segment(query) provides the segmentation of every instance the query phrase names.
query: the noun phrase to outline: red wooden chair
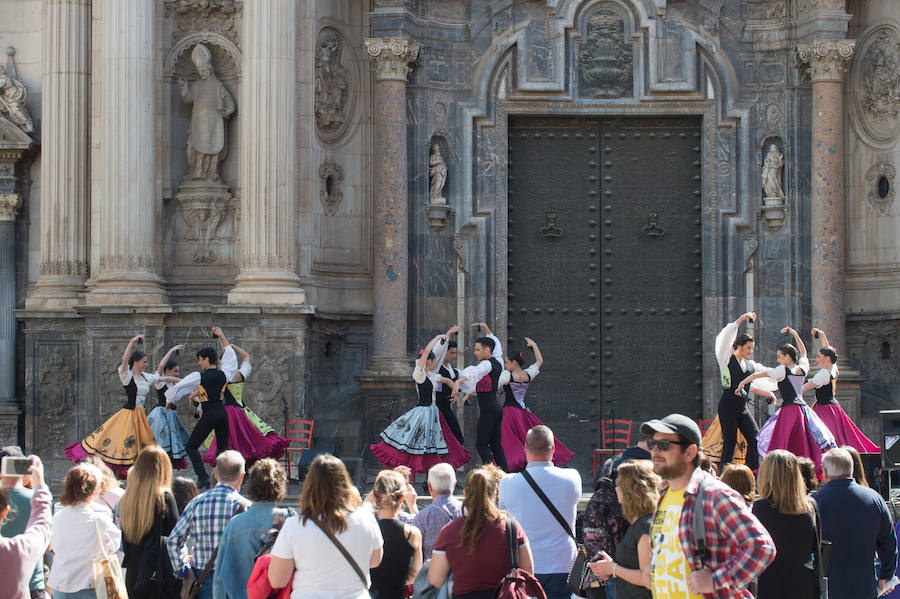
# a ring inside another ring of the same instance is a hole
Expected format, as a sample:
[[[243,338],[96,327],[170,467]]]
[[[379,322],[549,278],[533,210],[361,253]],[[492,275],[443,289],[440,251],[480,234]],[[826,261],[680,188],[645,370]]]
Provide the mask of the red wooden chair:
[[[291,477],[291,455],[296,453],[298,457],[295,461],[295,466],[305,450],[310,449],[315,425],[315,420],[295,419],[285,423],[285,436],[290,442],[289,446],[285,449],[284,459],[285,467],[289,481]],[[299,478],[299,466],[297,466],[297,478]]]
[[[706,432],[715,420],[715,418],[711,419],[704,419],[698,420],[698,424],[702,435],[706,433]]]
[[[634,422],[633,420],[619,419],[602,421],[601,433],[601,437],[603,448],[593,449],[593,475],[596,475],[598,468],[598,457],[606,456],[606,458],[620,453],[629,446]]]

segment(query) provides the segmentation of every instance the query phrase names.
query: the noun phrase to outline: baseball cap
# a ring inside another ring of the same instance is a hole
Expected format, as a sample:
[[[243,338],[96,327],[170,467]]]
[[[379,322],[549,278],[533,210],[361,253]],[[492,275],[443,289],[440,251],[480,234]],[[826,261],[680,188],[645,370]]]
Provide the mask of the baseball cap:
[[[647,434],[659,433],[670,434],[678,434],[699,447],[701,446],[701,434],[698,424],[692,419],[681,414],[671,414],[661,419],[655,419],[645,422],[641,426],[641,432]]]

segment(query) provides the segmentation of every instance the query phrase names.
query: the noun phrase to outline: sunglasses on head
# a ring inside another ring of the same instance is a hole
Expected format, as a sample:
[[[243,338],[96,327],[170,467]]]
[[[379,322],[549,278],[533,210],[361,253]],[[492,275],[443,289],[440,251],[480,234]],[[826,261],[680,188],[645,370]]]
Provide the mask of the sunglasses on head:
[[[665,439],[651,439],[647,441],[648,449],[652,451],[656,447],[658,447],[660,451],[667,451],[672,444],[683,446],[688,446],[693,444],[691,443],[677,441],[673,441]]]

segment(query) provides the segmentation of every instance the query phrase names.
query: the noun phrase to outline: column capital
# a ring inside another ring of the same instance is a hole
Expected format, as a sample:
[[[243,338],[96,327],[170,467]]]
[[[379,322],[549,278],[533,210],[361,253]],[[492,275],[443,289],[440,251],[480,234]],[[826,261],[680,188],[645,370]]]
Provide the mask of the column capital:
[[[0,222],[6,222],[10,221],[14,222],[16,219],[18,210],[21,204],[21,196],[16,193],[6,193],[4,194],[0,194]]]
[[[817,40],[812,42],[799,44],[797,48],[797,55],[801,64],[806,64],[813,83],[821,81],[842,81],[844,72],[855,50],[856,40]]]
[[[414,62],[418,55],[420,45],[405,38],[367,38],[364,42],[369,56],[374,62],[377,80],[394,80],[405,81],[410,69],[409,63]]]

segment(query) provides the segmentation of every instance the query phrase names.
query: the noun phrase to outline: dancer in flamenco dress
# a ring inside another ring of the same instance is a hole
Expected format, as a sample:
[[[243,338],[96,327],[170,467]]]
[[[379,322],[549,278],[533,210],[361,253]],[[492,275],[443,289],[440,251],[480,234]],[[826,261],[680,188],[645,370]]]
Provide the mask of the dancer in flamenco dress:
[[[838,445],[855,447],[859,453],[880,453],[880,447],[867,438],[852,421],[843,410],[835,398],[836,380],[838,376],[837,359],[837,351],[829,345],[825,334],[821,329],[813,328],[812,332],[813,336],[819,338],[822,345],[816,355],[816,362],[820,369],[818,373],[803,386],[803,392],[814,390],[816,401],[812,409],[821,419],[833,434]]]
[[[748,312],[724,327],[716,337],[715,348],[723,390],[718,405],[716,419],[703,436],[702,446],[705,453],[720,463],[720,468],[737,457],[739,463],[744,463],[754,471],[759,467],[756,439],[759,428],[753,416],[747,408],[748,395],[735,392],[741,381],[751,374],[768,369],[750,359],[755,346],[754,338],[746,333],[738,334],[739,327],[744,321],[756,322],[756,313]],[[750,391],[764,397],[771,403],[776,398],[772,392],[777,388],[770,380],[760,379],[751,384]],[[739,446],[738,456],[733,455]]]
[[[137,456],[143,448],[156,443],[145,413],[144,404],[152,386],[161,380],[176,383],[181,379],[173,377],[164,377],[154,373],[146,373],[147,357],[142,351],[133,351],[134,344],[143,343],[144,335],[137,335],[130,340],[123,354],[118,370],[119,377],[126,393],[127,400],[124,406],[83,440],[66,447],[65,454],[71,461],[78,462],[88,455],[95,455],[101,458],[115,473],[124,478]]]
[[[166,405],[165,392],[169,385],[164,379],[156,383],[157,406],[152,409],[147,416],[148,421],[157,443],[166,451],[174,469],[187,469],[186,452],[186,445],[189,438],[189,434],[175,409],[168,409]],[[183,349],[184,345],[176,345],[167,352],[159,364],[156,373],[168,377],[180,380],[180,366],[171,359],[174,354]]]
[[[779,366],[752,374],[741,381],[736,392],[739,396],[746,384],[758,378],[769,377],[777,382],[782,399],[782,405],[762,427],[757,437],[757,444],[760,457],[764,457],[769,451],[776,449],[785,449],[799,456],[811,458],[816,465],[817,471],[821,471],[821,463],[822,453],[837,446],[833,434],[815,413],[802,400],[802,388],[809,366],[805,345],[797,332],[789,327],[784,327],[780,332],[792,334],[798,347],[788,344],[780,346],[776,353]]]
[[[241,359],[241,365],[225,389],[224,402],[229,424],[229,434],[228,447],[241,453],[249,466],[257,460],[268,457],[278,460],[282,457],[290,441],[278,435],[243,403],[243,386],[252,369],[249,354],[234,344],[231,346]],[[214,432],[206,439],[210,447],[202,459],[207,463],[215,467],[218,452]],[[256,423],[249,417],[248,412],[255,417]],[[264,433],[261,426],[269,430],[269,434]]]
[[[525,342],[534,352],[536,362],[523,370],[524,358],[522,352],[510,352],[505,359],[505,370],[501,373],[498,384],[504,395],[501,441],[510,471],[515,472],[523,470],[527,463],[524,449],[526,434],[533,427],[544,423],[526,407],[524,399],[530,384],[539,373],[544,361],[539,348],[532,339],[525,337]],[[552,460],[555,466],[561,467],[568,463],[574,455],[557,437]]]
[[[380,434],[382,442],[370,445],[370,449],[385,467],[408,466],[413,473],[426,472],[435,464],[445,462],[457,469],[471,459],[471,454],[457,441],[437,407],[435,400],[435,383],[454,385],[452,380],[441,378],[437,373],[448,347],[450,336],[460,328],[454,326],[446,334],[436,336],[420,354],[413,373],[418,399],[416,406],[396,419]]]

